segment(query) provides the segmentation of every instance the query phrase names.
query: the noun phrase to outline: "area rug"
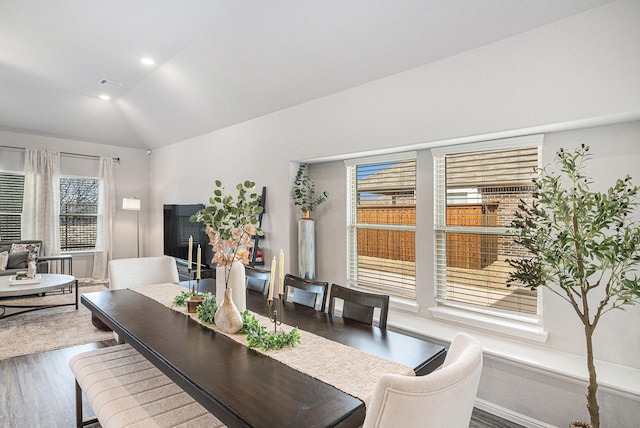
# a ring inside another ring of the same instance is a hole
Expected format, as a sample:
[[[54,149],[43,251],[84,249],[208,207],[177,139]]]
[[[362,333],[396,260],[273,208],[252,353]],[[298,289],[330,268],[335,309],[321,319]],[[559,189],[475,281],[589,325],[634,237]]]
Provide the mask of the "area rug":
[[[113,333],[96,329],[91,322],[91,312],[79,302],[79,309],[76,311],[74,306],[69,306],[45,309],[0,319],[0,360],[94,342],[113,339]],[[33,304],[70,303],[74,301],[74,294],[64,293],[66,294],[49,294],[44,297],[33,297],[2,300],[6,304]],[[84,286],[79,288],[79,294],[108,290],[103,286]]]

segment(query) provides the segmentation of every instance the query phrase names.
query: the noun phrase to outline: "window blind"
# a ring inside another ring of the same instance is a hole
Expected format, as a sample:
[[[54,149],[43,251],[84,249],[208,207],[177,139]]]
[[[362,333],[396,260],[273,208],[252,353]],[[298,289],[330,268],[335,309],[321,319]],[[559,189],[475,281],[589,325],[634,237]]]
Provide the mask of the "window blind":
[[[414,153],[411,159],[406,159],[406,155],[394,159],[387,156],[382,160],[377,162],[369,157],[365,163],[350,162],[347,166],[348,174],[348,278],[350,285],[367,288],[376,291],[415,299],[415,235],[416,213],[416,161]]]
[[[21,240],[21,218],[23,203],[24,181],[24,175],[13,173],[0,172],[0,240],[5,241]]]
[[[62,250],[78,250],[95,248],[97,233],[97,208],[98,202],[99,180],[92,178],[77,178],[61,177],[60,182],[60,244]]]
[[[531,202],[535,188],[532,182],[539,164],[540,146],[458,153],[440,154],[434,156],[435,184],[435,261],[436,301],[441,304],[511,316],[527,315],[536,316],[538,312],[537,292],[518,287],[506,287],[506,281],[512,269],[506,260],[526,256],[524,250],[516,245],[510,232],[510,225],[520,199]]]

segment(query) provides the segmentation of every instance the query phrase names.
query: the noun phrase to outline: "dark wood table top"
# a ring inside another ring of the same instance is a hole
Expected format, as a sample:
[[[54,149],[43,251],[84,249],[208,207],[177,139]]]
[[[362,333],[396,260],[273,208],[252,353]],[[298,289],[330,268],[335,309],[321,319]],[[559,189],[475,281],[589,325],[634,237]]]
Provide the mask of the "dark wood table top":
[[[311,308],[293,303],[284,303],[282,323],[287,324],[357,349],[370,354],[413,368],[417,375],[426,375],[442,365],[446,352],[443,346],[388,330],[384,330],[359,322],[317,311]],[[268,307],[264,298],[259,293],[247,292],[247,308],[264,316],[268,316]]]
[[[82,301],[95,315],[159,368],[169,377],[229,427],[356,427],[362,424],[365,414],[364,404],[359,400],[327,384],[295,370],[263,354],[259,353],[205,327],[188,317],[129,289],[83,294]],[[293,304],[286,304],[284,310],[285,322],[328,338],[418,369],[422,374],[435,369],[444,358],[444,348],[421,340],[334,317]],[[262,295],[247,294],[247,307],[257,313],[265,314],[268,309]]]

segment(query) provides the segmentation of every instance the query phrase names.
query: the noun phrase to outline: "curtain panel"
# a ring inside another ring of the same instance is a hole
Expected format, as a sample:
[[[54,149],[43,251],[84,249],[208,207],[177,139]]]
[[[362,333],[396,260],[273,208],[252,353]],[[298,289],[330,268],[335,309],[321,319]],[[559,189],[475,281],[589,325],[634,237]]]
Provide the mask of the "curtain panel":
[[[112,158],[108,157],[100,157],[99,176],[98,210],[97,221],[97,230],[93,269],[91,279],[95,281],[103,281],[107,279],[107,266],[109,261],[112,257],[113,241],[113,223],[116,207],[115,203],[114,176],[114,163]]]
[[[23,205],[21,227],[21,233],[22,239],[43,240],[44,254],[50,256],[60,254],[59,200],[60,178],[60,153],[43,150],[25,149],[25,170]]]

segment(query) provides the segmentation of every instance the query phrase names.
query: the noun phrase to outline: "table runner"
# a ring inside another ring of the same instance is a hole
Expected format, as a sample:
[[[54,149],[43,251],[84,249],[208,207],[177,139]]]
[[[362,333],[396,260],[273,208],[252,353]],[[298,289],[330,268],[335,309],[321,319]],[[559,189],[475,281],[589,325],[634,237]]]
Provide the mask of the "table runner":
[[[253,349],[297,370],[333,386],[363,401],[367,407],[373,393],[375,385],[383,373],[392,373],[402,375],[415,376],[412,368],[378,357],[300,329],[301,341],[296,347],[265,351],[260,348]],[[173,298],[186,288],[169,283],[143,286],[131,289],[193,319],[199,323],[248,347],[245,334],[226,334],[217,329],[215,325],[202,322],[198,319],[196,314],[187,313],[186,308],[173,306]],[[251,312],[262,325],[272,329],[272,324],[267,317]],[[293,327],[282,323],[284,330],[289,332]]]

